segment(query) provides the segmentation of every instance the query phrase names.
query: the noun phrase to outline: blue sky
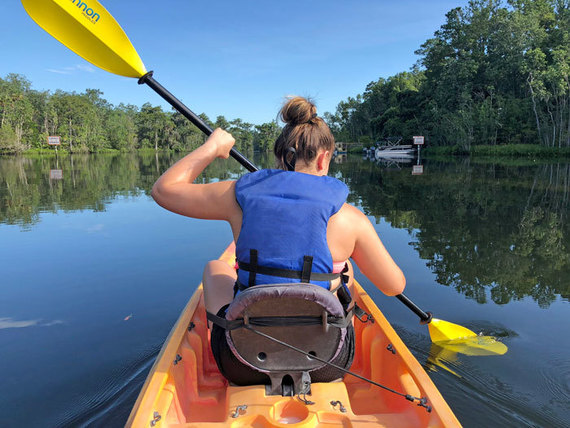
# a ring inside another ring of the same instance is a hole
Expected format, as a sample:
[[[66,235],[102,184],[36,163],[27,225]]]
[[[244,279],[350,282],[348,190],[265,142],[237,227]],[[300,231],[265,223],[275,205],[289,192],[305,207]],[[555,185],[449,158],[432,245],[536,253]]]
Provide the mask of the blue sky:
[[[148,69],[156,71],[154,77],[196,113],[204,112],[212,119],[221,114],[230,120],[239,117],[253,124],[273,120],[285,96],[291,94],[311,96],[316,102],[319,113],[333,112],[340,101],[362,92],[369,82],[407,70],[418,60],[414,52],[445,21],[445,13],[454,7],[465,5],[466,0],[335,1],[266,1],[118,0],[100,0],[105,7],[123,27]],[[117,76],[97,69],[70,51],[38,27],[27,15],[19,1],[3,0],[0,22],[0,78],[11,72],[22,74],[32,81],[33,89],[46,90],[84,91],[88,87],[102,90],[106,99],[115,105],[122,102],[141,106],[144,102],[167,106],[149,87],[137,85],[136,80]]]

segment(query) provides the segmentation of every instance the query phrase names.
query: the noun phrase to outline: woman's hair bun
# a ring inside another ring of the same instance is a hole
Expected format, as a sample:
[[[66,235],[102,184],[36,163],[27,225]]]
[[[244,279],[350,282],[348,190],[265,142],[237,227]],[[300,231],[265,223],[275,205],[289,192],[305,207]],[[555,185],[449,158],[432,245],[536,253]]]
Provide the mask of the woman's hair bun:
[[[322,118],[317,117],[317,110],[312,100],[298,96],[292,96],[287,99],[280,112],[280,117],[285,125],[275,143],[274,152],[277,162],[277,167],[284,170],[294,170],[297,164],[308,165],[317,157],[319,150],[333,152],[335,146],[334,137],[329,128]]]
[[[313,102],[309,99],[298,96],[289,97],[287,102],[285,103],[280,112],[281,120],[286,124],[294,126],[311,122],[317,115],[317,109]]]

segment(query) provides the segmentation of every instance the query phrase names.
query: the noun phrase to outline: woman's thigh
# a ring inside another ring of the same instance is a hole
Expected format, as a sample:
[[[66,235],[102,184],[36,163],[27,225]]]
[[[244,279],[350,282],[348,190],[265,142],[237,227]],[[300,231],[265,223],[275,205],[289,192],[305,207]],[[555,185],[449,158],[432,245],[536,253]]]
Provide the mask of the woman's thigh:
[[[235,269],[225,262],[218,260],[207,262],[203,275],[204,298],[206,310],[211,313],[216,314],[221,307],[230,303],[233,299],[233,288],[237,277]]]

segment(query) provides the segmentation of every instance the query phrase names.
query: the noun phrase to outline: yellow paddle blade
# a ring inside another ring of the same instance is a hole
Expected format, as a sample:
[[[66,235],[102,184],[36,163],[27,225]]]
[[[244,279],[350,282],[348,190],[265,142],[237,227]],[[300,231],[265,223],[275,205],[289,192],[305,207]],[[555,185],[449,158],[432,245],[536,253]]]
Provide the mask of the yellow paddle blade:
[[[138,78],[146,74],[146,69],[142,61],[125,33],[110,13],[96,0],[22,0],[22,4],[32,19],[47,32],[74,52],[96,66],[112,73],[128,77],[134,77]]]
[[[434,318],[428,325],[429,332],[432,342],[436,343],[440,342],[469,337],[477,337],[476,333],[462,326]]]
[[[480,356],[503,355],[508,351],[508,347],[504,343],[497,341],[493,336],[477,336],[473,337],[470,337],[442,342],[438,342],[434,345],[445,351],[446,358],[452,353],[459,353],[471,356]]]
[[[508,348],[504,343],[497,341],[493,336],[479,336],[474,332],[462,326],[434,318],[428,325],[429,332],[432,342],[440,349],[446,351],[446,355],[453,353],[459,353],[472,356],[498,355],[502,355],[507,352]]]

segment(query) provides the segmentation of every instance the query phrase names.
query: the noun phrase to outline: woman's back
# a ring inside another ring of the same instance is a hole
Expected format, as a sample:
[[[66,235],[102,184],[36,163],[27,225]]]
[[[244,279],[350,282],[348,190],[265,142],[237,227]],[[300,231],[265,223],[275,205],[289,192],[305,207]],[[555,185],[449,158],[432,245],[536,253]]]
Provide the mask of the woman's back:
[[[236,182],[231,181],[203,184],[193,183],[199,174],[217,157],[227,158],[235,140],[226,131],[216,130],[203,145],[171,167],[154,185],[152,195],[159,204],[176,213],[196,218],[225,220],[230,223],[235,241],[239,242],[244,215],[236,199]],[[333,262],[343,262],[351,258],[356,262],[360,269],[380,290],[389,295],[401,294],[405,285],[405,278],[384,247],[368,218],[356,208],[345,203],[326,223],[326,242]],[[334,148],[334,139],[327,125],[317,116],[315,106],[305,98],[297,97],[290,100],[281,110],[281,118],[286,125],[275,144],[274,151],[279,168],[319,177],[327,175]],[[273,245],[280,242],[271,242],[272,234],[265,234],[259,238]],[[293,260],[305,254],[289,254]]]

